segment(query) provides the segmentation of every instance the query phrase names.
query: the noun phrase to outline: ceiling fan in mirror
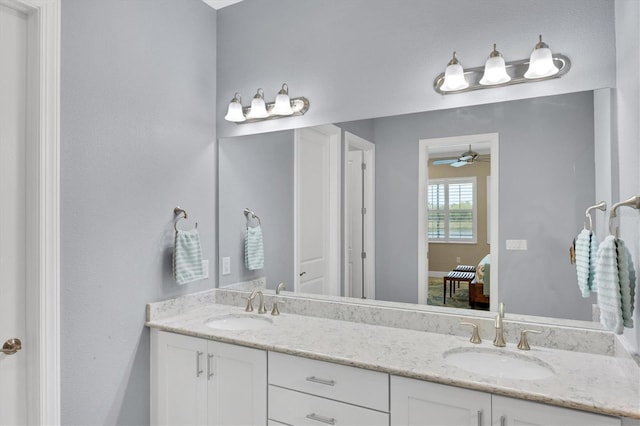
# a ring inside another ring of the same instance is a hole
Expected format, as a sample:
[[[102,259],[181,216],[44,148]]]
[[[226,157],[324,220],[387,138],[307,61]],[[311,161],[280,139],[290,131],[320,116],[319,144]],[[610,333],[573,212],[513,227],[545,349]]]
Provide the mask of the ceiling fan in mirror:
[[[490,159],[480,158],[480,154],[476,152],[471,150],[471,145],[469,145],[469,150],[460,154],[460,156],[456,158],[445,159],[435,160],[431,163],[434,165],[449,165],[453,167],[461,167],[466,165],[475,163],[480,162],[490,162]]]

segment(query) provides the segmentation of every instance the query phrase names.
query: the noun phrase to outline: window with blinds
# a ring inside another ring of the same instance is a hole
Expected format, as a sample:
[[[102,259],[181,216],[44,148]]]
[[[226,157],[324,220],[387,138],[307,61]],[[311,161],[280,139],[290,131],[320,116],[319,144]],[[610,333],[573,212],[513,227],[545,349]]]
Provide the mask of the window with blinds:
[[[428,187],[427,201],[428,205],[428,237],[431,242],[454,242],[474,243],[477,241],[476,210],[476,177],[468,178],[455,178],[430,180]]]

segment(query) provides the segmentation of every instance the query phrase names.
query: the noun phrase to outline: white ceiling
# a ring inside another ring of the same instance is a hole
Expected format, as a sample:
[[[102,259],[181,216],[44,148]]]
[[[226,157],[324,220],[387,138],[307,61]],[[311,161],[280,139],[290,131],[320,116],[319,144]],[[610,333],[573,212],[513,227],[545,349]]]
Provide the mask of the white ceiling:
[[[239,2],[243,0],[203,0],[206,4],[215,9],[220,9],[225,7]]]

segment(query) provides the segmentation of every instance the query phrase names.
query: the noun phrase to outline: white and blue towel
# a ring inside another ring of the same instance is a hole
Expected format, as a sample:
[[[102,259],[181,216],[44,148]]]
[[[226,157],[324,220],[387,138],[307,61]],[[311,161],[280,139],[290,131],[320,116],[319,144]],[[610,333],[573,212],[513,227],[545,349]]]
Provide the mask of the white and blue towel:
[[[600,311],[600,321],[607,328],[621,335],[624,327],[633,328],[633,317],[635,290],[635,270],[629,253],[623,241],[609,235],[600,245],[597,255],[595,277],[598,287],[598,304]]]
[[[175,234],[175,239],[173,257],[173,267],[174,277],[176,281],[180,285],[205,278],[202,262],[202,255],[199,237],[197,229],[187,231],[177,230]]]
[[[617,245],[618,265],[621,297],[622,317],[624,327],[633,328],[633,317],[635,293],[635,289],[636,285],[635,280],[635,270],[630,253],[627,248],[623,240],[617,239]]]
[[[575,259],[578,283],[579,288],[583,297],[589,297],[590,294],[597,291],[597,283],[594,279],[595,274],[596,256],[599,245],[594,233],[584,228],[576,238],[575,243]]]
[[[256,270],[264,268],[264,250],[262,230],[260,225],[253,227],[247,226],[245,234],[245,265],[248,270]]]

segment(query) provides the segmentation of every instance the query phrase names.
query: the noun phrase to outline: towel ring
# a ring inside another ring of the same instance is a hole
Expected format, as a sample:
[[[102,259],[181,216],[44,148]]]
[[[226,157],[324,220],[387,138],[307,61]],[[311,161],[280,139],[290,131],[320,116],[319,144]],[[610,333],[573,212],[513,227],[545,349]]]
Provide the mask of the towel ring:
[[[176,215],[177,216],[174,222],[174,228],[177,233],[178,229],[177,225],[180,220],[184,219],[188,219],[187,211],[183,209],[178,206],[174,208],[174,215]],[[195,228],[193,229],[197,229],[199,223],[195,222]]]
[[[611,235],[615,235],[615,237],[618,238],[618,232],[619,230],[617,226],[616,227],[615,234],[612,231],[612,227],[613,219],[617,217],[617,208],[624,206],[633,208],[637,210],[640,209],[640,195],[634,196],[624,201],[619,202],[613,205],[611,209],[609,220],[609,234]]]
[[[586,209],[586,213],[585,214],[586,217],[584,225],[584,226],[586,230],[586,219],[588,219],[589,225],[588,231],[589,230],[590,232],[593,228],[593,226],[591,212],[593,209],[597,209],[602,211],[606,211],[607,205],[605,201],[601,201],[601,202]]]
[[[261,226],[261,221],[258,215],[256,215],[253,211],[248,208],[245,208],[244,210],[244,214],[248,221],[251,219],[255,219],[257,220],[259,225]],[[251,215],[251,218],[249,218],[249,215]]]

